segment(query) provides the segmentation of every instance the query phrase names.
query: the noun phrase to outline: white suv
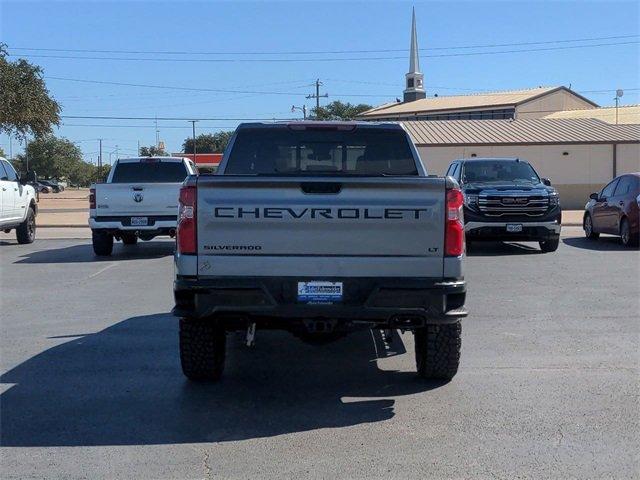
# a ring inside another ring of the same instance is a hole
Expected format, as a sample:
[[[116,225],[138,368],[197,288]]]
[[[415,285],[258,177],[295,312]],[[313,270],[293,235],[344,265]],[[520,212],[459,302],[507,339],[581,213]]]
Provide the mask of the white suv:
[[[26,181],[22,181],[11,164],[4,158],[0,157],[0,230],[9,233],[11,229],[15,229],[18,243],[23,244],[31,243],[35,240],[36,228],[37,203],[35,190],[31,185],[27,185]]]

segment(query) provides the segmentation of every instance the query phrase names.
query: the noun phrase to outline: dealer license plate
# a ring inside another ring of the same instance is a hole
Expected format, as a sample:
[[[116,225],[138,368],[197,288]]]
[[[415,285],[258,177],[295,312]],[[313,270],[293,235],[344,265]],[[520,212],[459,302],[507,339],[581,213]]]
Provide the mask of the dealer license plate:
[[[298,282],[298,301],[309,303],[332,303],[341,302],[343,295],[343,282],[315,281],[310,281],[308,282]]]
[[[131,226],[147,226],[148,224],[148,217],[131,217]]]
[[[523,225],[521,224],[507,224],[506,227],[506,231],[510,233],[515,233],[522,232],[523,228]]]

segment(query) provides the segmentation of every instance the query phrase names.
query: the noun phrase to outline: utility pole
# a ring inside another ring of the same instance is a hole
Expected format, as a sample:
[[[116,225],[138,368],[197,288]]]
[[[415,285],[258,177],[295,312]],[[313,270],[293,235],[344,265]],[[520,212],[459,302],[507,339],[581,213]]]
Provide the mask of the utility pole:
[[[157,118],[157,114],[155,117],[155,121],[156,139],[156,148],[160,147],[159,146],[159,132]]]
[[[26,172],[29,172],[29,166],[28,147],[28,139],[25,135],[25,159],[26,163],[25,168],[26,166]]]
[[[191,120],[192,126],[193,149],[193,163],[197,165],[196,159],[197,153],[196,139],[195,128],[195,124],[198,120]]]
[[[306,97],[307,99],[311,99],[315,98],[316,100],[316,112],[319,110],[320,106],[320,98],[322,97],[326,98],[328,97],[328,93],[327,93],[320,95],[320,88],[323,84],[318,78],[315,83],[316,92],[315,95],[311,94]]]
[[[117,144],[115,147],[116,162],[117,161],[119,157],[118,154],[119,156],[118,152],[119,148]]]
[[[140,142],[138,139],[137,144],[137,155],[140,156]]]
[[[9,135],[9,155],[10,159],[13,159],[12,142],[12,137],[13,136]]]
[[[102,167],[102,138],[100,138],[98,139],[99,143],[99,149],[98,166],[101,167]]]

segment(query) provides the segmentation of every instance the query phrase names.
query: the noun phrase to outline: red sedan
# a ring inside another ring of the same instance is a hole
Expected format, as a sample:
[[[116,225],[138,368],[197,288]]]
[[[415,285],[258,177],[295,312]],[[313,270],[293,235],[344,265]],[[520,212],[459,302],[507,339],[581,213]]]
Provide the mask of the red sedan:
[[[638,246],[640,235],[640,172],[621,175],[614,179],[599,192],[590,194],[590,201],[586,204],[583,220],[583,228],[588,239],[597,239],[601,233],[620,236],[622,244],[626,246]]]

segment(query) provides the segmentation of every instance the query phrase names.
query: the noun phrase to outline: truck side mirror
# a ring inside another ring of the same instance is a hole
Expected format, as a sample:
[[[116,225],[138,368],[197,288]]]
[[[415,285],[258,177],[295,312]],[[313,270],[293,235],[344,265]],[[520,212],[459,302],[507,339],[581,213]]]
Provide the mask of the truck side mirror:
[[[551,186],[551,182],[550,179],[546,178],[543,178],[541,179],[543,184],[547,186]]]
[[[591,193],[589,197],[590,199],[598,201],[599,199],[599,194],[597,193]]]

